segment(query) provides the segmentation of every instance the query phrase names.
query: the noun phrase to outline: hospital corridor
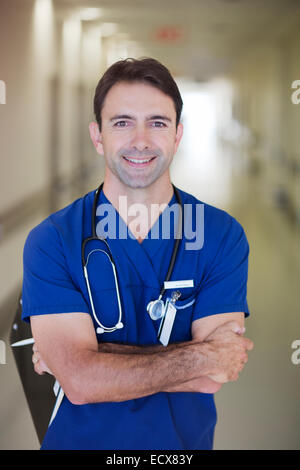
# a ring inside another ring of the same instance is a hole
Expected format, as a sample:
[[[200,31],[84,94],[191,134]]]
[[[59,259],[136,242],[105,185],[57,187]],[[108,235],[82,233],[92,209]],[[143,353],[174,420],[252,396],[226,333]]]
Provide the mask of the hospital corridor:
[[[175,186],[202,201],[230,213],[243,227],[250,247],[247,296],[250,315],[245,320],[246,336],[254,342],[248,361],[236,382],[225,383],[215,395],[217,418],[214,440],[214,450],[300,449],[300,118],[300,2],[293,0],[159,0],[0,0],[0,360],[0,450],[39,449],[40,445],[10,342],[16,312],[22,287],[24,243],[30,230],[51,214],[98,187],[104,177],[104,158],[96,152],[89,135],[89,123],[95,121],[93,102],[96,85],[106,69],[119,59],[153,57],[166,66],[176,81],[183,100],[182,118],[183,136],[171,166],[171,179]]]

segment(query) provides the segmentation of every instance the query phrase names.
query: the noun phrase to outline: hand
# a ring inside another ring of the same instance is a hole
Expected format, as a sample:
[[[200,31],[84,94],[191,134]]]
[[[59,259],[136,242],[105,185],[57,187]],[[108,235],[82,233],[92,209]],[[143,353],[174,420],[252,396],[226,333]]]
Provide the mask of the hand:
[[[195,392],[204,393],[208,393],[213,394],[217,392],[221,389],[222,385],[221,383],[215,381],[208,377],[203,376],[196,379],[191,380],[189,383],[190,387],[191,387],[191,391]]]
[[[32,350],[33,350],[32,361],[34,365],[34,371],[40,375],[44,375],[42,374],[47,373],[53,375],[52,373],[44,361],[37,349],[37,348],[36,344],[34,344]]]
[[[251,350],[253,347],[253,342],[249,339],[242,336],[245,331],[245,328],[241,328],[237,322],[233,321],[234,322],[228,322],[214,330],[203,342],[207,345],[208,371],[207,377],[219,383],[225,383],[229,381],[236,381],[245,364],[248,360],[247,350]]]

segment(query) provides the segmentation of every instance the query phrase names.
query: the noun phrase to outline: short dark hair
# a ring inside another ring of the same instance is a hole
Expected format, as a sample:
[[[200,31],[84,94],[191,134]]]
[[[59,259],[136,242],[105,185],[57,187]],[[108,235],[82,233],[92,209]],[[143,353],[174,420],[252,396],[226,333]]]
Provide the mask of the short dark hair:
[[[100,131],[101,129],[101,113],[106,95],[112,86],[120,82],[145,82],[157,88],[167,95],[171,97],[174,103],[176,112],[176,128],[180,120],[181,113],[183,104],[181,96],[177,85],[167,68],[155,59],[151,58],[143,58],[139,59],[127,58],[127,59],[118,61],[109,67],[104,74],[96,87],[94,99],[94,112]]]

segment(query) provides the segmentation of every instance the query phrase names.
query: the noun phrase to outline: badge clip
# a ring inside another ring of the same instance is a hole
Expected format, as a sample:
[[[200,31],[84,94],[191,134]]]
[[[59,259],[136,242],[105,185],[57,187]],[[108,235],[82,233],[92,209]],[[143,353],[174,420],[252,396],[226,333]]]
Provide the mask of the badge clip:
[[[168,345],[176,315],[177,310],[174,303],[178,300],[181,295],[180,291],[173,291],[171,298],[167,298],[166,302],[165,311],[161,321],[158,333],[158,339],[164,346]]]

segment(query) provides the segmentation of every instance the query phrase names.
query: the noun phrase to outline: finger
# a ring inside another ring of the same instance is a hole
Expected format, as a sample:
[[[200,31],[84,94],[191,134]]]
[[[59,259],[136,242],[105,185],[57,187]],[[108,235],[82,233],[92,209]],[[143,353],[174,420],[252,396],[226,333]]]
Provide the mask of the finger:
[[[238,377],[239,377],[238,372],[233,372],[235,373],[231,373],[229,377],[229,381],[237,381]]]
[[[242,361],[240,365],[240,369],[239,372],[241,372],[244,368],[247,361],[243,360]]]
[[[243,334],[245,331],[245,327],[240,324],[239,322],[235,321],[231,321],[222,325],[223,327],[232,331],[235,333],[239,334]]]
[[[38,363],[40,367],[43,371],[43,372],[53,375],[51,371],[48,367],[47,365],[42,358],[40,358],[39,363]]]
[[[39,363],[38,363],[34,365],[34,369],[37,374],[39,375],[43,375],[45,373],[43,369],[40,367]]]
[[[245,365],[248,361],[248,356],[246,355],[241,359],[240,366],[240,371],[242,371],[245,366]]]
[[[34,353],[32,357],[32,360],[33,364],[37,364],[40,359],[39,355],[37,354],[39,353]]]
[[[246,328],[244,327],[240,327],[240,330],[237,331],[237,334],[242,335],[246,332]]]
[[[253,341],[247,338],[244,338],[245,344],[245,348],[248,350],[252,350],[254,346],[254,345]]]
[[[32,348],[33,352],[37,352],[37,347],[35,343],[34,343]]]

